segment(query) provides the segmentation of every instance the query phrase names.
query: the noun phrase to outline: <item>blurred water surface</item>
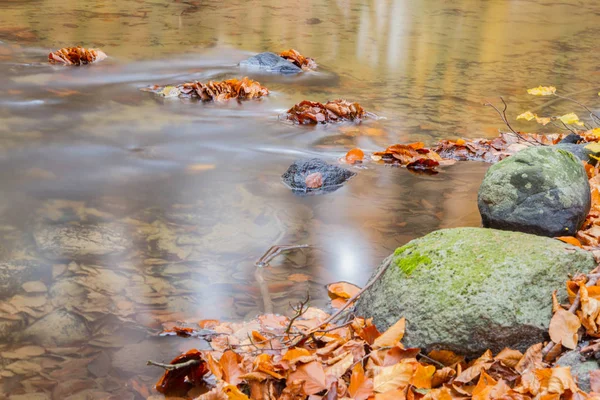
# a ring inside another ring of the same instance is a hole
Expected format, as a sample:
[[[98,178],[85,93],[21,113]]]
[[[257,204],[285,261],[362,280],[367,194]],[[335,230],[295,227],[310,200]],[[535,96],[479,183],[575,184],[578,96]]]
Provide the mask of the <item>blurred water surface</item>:
[[[372,152],[393,143],[424,141],[431,145],[439,138],[493,137],[502,126],[497,116],[481,102],[505,96],[511,118],[528,109],[560,113],[572,111],[572,106],[525,96],[525,88],[549,83],[589,104],[594,104],[600,70],[597,65],[599,5],[586,1],[489,1],[375,0],[300,1],[106,0],[4,0],[0,5],[0,393],[11,397],[44,399],[141,398],[140,386],[149,387],[160,372],[144,365],[147,358],[167,362],[180,351],[203,343],[155,336],[164,323],[212,318],[238,320],[269,310],[288,314],[288,305],[310,294],[315,306],[328,306],[324,284],[342,279],[363,285],[382,258],[407,241],[439,228],[479,225],[475,194],[487,165],[461,162],[433,176],[414,175],[405,170],[367,163],[344,188],[323,196],[296,196],[280,183],[280,176],[296,158],[320,157],[334,163],[354,146]],[[263,101],[215,104],[157,98],[138,89],[150,85],[245,76],[258,80],[273,92]],[[309,127],[292,126],[276,117],[301,99],[324,101],[341,97],[358,102],[384,119],[355,124]],[[236,66],[239,61],[260,51],[278,51],[294,48],[318,60],[319,72],[285,77],[247,73]],[[102,48],[110,57],[104,62],[84,68],[51,67],[45,61],[49,51],[72,45]],[[268,297],[256,282],[254,262],[273,244],[309,244],[313,247],[278,257],[263,273]],[[535,129],[530,125],[514,124],[521,130]]]

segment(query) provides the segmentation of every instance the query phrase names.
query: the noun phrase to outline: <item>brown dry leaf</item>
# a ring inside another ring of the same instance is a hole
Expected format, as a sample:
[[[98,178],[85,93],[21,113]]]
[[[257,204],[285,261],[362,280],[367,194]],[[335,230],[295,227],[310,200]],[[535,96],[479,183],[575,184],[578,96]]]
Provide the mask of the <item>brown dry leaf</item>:
[[[348,387],[348,393],[353,399],[358,400],[364,400],[368,399],[373,392],[373,380],[365,376],[364,369],[361,363],[357,363],[352,370],[352,374],[350,378],[350,384]]]
[[[357,121],[363,119],[367,114],[363,108],[357,103],[351,103],[345,100],[337,99],[324,104],[305,100],[295,105],[287,111],[287,119],[299,124],[311,124],[346,121]]]
[[[542,358],[543,360],[542,351],[543,346],[541,342],[528,348],[522,358],[518,363],[515,368],[516,371],[522,374],[529,371],[539,368],[543,365]]]
[[[548,392],[550,393],[563,394],[567,389],[574,393],[578,392],[578,388],[573,379],[571,375],[570,367],[555,367],[551,369],[551,375],[548,381]]]
[[[402,318],[384,332],[381,336],[377,337],[373,343],[372,348],[376,349],[384,347],[396,346],[400,342],[404,335],[405,331],[406,323],[405,318]]]
[[[573,349],[577,346],[578,338],[577,332],[581,324],[580,320],[573,314],[561,308],[553,316],[550,322],[549,329],[549,334],[552,341],[558,344],[562,344],[565,348]]]
[[[458,363],[464,362],[464,357],[457,354],[451,351],[447,350],[432,350],[427,356],[432,359],[439,362],[444,365],[449,367],[453,366]]]
[[[600,370],[595,370],[590,372],[590,383],[591,391],[596,393],[600,393]]]
[[[284,58],[293,63],[305,71],[313,70],[317,70],[317,64],[314,59],[306,57],[302,55],[297,51],[293,49],[289,49],[280,53],[280,57]]]
[[[310,395],[315,394],[323,390],[327,389],[325,372],[320,362],[314,361],[300,366],[294,371],[289,374],[288,381],[292,381],[303,380],[303,391],[305,395]]]
[[[222,369],[223,373],[222,379],[231,385],[238,385],[241,381],[240,375],[243,375],[243,372],[239,365],[242,361],[242,357],[230,350],[229,350],[224,353],[219,361],[219,363]]]
[[[310,174],[306,176],[305,181],[306,187],[310,189],[316,189],[322,187],[323,183],[323,178],[321,173],[320,172],[316,172]]]
[[[436,370],[432,378],[432,387],[435,388],[449,382],[456,375],[456,371],[452,368],[448,367],[446,367]]]
[[[42,355],[47,351],[44,348],[39,346],[30,345],[28,346],[24,346],[19,348],[12,351],[8,351],[0,353],[0,357],[8,359],[25,359]]]
[[[520,351],[507,348],[505,348],[493,358],[496,360],[502,362],[502,364],[508,367],[513,368],[517,365],[520,360],[522,359],[523,355]]]
[[[403,390],[391,390],[387,392],[383,393],[376,393],[375,396],[375,400],[402,400],[406,399],[406,393],[405,389],[401,389]]]
[[[278,373],[276,371],[272,361],[272,356],[265,353],[261,353],[255,358],[253,362],[255,371],[263,372],[277,379],[284,379],[284,377]]]
[[[414,367],[412,363],[401,362],[401,363],[386,367],[382,367],[374,376],[374,392],[383,393],[394,390],[406,388],[409,384],[413,373]]]
[[[348,354],[338,361],[333,365],[325,369],[325,374],[328,376],[334,376],[336,379],[341,377],[352,365],[354,361],[353,353],[348,352]]]
[[[598,327],[600,312],[600,301],[594,298],[589,296],[588,287],[581,281],[579,290],[580,296],[580,312],[578,313],[580,321],[586,329],[588,334],[595,336],[598,334],[599,327]]]
[[[436,370],[435,366],[429,365],[425,366],[417,362],[416,368],[410,382],[411,385],[419,389],[431,389],[433,376]]]
[[[107,56],[105,53],[98,49],[88,49],[77,46],[78,47],[69,47],[63,48],[49,54],[48,59],[50,63],[58,63],[68,65],[74,65],[76,66],[88,64],[104,60]]]

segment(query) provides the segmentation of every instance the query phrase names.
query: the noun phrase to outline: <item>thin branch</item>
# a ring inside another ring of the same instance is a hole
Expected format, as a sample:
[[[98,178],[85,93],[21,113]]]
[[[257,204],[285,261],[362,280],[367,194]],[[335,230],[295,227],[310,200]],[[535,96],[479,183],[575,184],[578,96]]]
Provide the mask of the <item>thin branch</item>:
[[[501,100],[504,106],[503,110],[501,111],[494,105],[488,102],[483,104],[484,106],[488,106],[494,109],[512,133],[517,136],[518,139],[529,143],[535,145],[545,145],[537,141],[532,141],[526,138],[516,131],[512,127],[508,121],[506,114],[507,104],[503,98],[504,97],[500,97]]]
[[[203,361],[195,359],[192,359],[185,362],[176,364],[168,364],[156,362],[149,360],[148,360],[146,365],[148,365],[157,366],[169,371],[172,370],[176,370],[196,365],[198,365]]]
[[[307,306],[310,300],[310,296],[308,292],[305,300],[301,302],[295,307],[290,305],[293,310],[294,310],[296,314],[291,318],[285,331],[286,334],[290,334],[293,324],[295,321],[297,319],[305,313],[308,308]]]
[[[255,264],[256,267],[266,267],[272,259],[284,251],[288,251],[294,249],[307,248],[311,246],[307,244],[303,244],[301,245],[277,245],[271,246]]]
[[[596,115],[593,111],[583,104],[578,101],[573,99],[569,97],[558,95],[554,92],[554,96],[558,97],[558,98],[573,102],[573,103],[577,104],[589,112],[590,116],[591,119],[600,122],[600,116]]]

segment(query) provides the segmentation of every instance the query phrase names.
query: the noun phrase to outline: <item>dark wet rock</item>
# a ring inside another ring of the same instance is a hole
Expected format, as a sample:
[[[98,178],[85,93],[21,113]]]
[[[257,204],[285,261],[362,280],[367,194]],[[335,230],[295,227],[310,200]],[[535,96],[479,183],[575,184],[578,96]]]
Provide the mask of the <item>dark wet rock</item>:
[[[565,353],[557,360],[556,364],[563,367],[570,367],[572,376],[576,378],[579,386],[582,390],[588,393],[591,391],[590,380],[590,372],[600,369],[600,363],[595,359],[587,359],[580,354],[581,345],[576,349]]]
[[[240,66],[244,67],[272,73],[293,74],[302,72],[302,69],[291,62],[274,53],[268,52],[258,54],[240,62]]]
[[[580,135],[572,133],[562,139],[558,144],[576,144],[580,143],[583,139]]]
[[[28,281],[33,281],[42,280],[49,281],[52,274],[51,266],[44,265],[35,260],[16,260],[14,261],[0,263],[0,298],[6,298],[15,294],[21,290],[21,285]]]
[[[566,301],[565,278],[577,272],[587,272],[595,267],[595,261],[590,253],[554,239],[522,233],[480,228],[457,228],[437,231],[415,240],[400,248],[390,257],[391,265],[375,284],[364,293],[357,302],[356,314],[374,318],[378,330],[383,331],[403,316],[407,319],[407,328],[403,343],[406,347],[420,347],[429,351],[435,349],[446,349],[469,356],[478,356],[489,348],[495,353],[506,347],[515,348],[523,351],[531,345],[545,340],[552,313],[551,297],[554,290],[559,289],[559,301]]]
[[[574,235],[584,222],[591,206],[590,189],[586,172],[581,162],[571,153],[562,149],[538,146],[525,149],[490,167],[480,187],[478,195],[478,205],[484,227],[522,232],[551,237]]]
[[[294,162],[282,176],[284,184],[296,192],[306,193],[309,192],[315,193],[324,192],[330,192],[338,189],[344,183],[355,175],[356,173],[340,167],[336,165],[331,165],[322,160],[314,157],[313,159],[301,160]],[[315,173],[321,173],[322,186],[318,188],[308,188],[306,184],[306,177]]]
[[[39,224],[34,231],[34,237],[39,251],[48,257],[56,259],[78,259],[97,256],[114,255],[124,252],[132,247],[132,242],[129,238],[124,226],[114,223],[83,224],[78,223],[70,224]]]
[[[59,345],[58,346],[70,345],[87,340],[89,337],[89,332],[84,319],[80,316],[69,312],[65,310],[60,309],[49,314],[35,322],[24,330],[23,335],[26,339],[29,339],[40,345],[49,346]]]
[[[592,165],[596,165],[597,162],[600,157],[600,152],[593,151],[589,146],[589,143],[583,143],[581,144],[565,142],[562,142],[554,146],[556,148],[565,150],[570,152],[574,155],[581,160],[586,162]]]

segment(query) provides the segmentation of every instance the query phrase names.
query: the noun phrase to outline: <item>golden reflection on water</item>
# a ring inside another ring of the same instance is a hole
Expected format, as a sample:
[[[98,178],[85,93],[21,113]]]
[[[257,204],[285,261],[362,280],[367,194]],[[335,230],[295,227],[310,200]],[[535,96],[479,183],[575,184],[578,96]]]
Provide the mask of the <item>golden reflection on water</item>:
[[[313,1],[304,3],[271,1],[4,1],[0,6],[0,179],[2,190],[0,201],[0,375],[3,394],[61,398],[140,398],[130,379],[148,387],[159,373],[144,365],[147,358],[166,362],[181,350],[206,344],[193,340],[155,337],[164,323],[212,318],[239,319],[253,317],[268,305],[281,314],[309,292],[316,307],[329,304],[323,285],[340,279],[363,285],[379,261],[405,242],[439,228],[479,225],[475,194],[487,165],[463,162],[432,176],[412,175],[407,170],[369,164],[340,190],[323,196],[295,196],[280,183],[280,176],[295,159],[316,156],[334,162],[353,146],[373,151],[393,143],[461,136],[491,136],[502,127],[493,111],[481,107],[481,101],[503,95],[510,104],[509,117],[536,107],[547,113],[573,111],[570,105],[527,98],[525,88],[549,83],[589,104],[595,104],[599,71],[593,55],[597,53],[596,21],[600,11],[593,2],[475,1]],[[239,76],[238,62],[254,52],[295,48],[318,60],[321,71],[296,77],[253,75],[274,92],[265,101],[223,105],[188,103],[151,97],[137,89],[146,85]],[[281,123],[276,116],[304,97],[320,101],[344,96],[385,118],[356,125],[301,127]],[[111,58],[90,68],[69,69],[50,67],[44,63],[48,50],[77,44],[102,48]],[[311,244],[311,248],[279,256],[262,274],[265,286],[256,283],[254,263],[267,248],[276,243]],[[515,124],[521,130],[532,126]]]

